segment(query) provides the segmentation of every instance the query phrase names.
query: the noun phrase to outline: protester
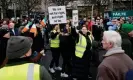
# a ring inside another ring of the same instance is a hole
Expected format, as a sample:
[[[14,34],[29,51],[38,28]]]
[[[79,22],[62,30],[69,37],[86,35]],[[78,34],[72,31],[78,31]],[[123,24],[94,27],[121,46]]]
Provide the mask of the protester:
[[[1,27],[0,28],[0,66],[1,66],[3,62],[6,57],[6,49],[8,40],[10,37],[10,33],[8,29],[9,28]]]
[[[88,19],[85,18],[81,19],[79,23],[81,27],[82,26],[83,26],[87,20]],[[80,29],[81,29],[81,28],[80,27]]]
[[[103,20],[104,27],[107,32],[108,28],[107,22],[109,22],[109,21],[108,17],[104,17],[106,18]]]
[[[108,28],[108,30],[114,30],[114,31],[118,30],[117,19],[113,19],[111,22],[111,23]],[[108,23],[107,22],[107,24],[108,24]]]
[[[71,39],[72,41],[71,37],[72,37],[70,34],[71,30],[70,29],[70,25],[68,24],[67,23],[60,34],[59,38],[60,40],[60,49],[63,60],[62,68],[61,77],[68,77],[68,73],[71,73],[66,70],[70,69],[71,65],[70,63],[71,61],[72,51],[71,53],[72,46]]]
[[[127,24],[122,24],[121,29],[120,31],[119,31],[122,37],[122,48],[129,57],[133,59],[132,47],[132,43],[131,39],[133,34],[132,30],[133,32],[133,25],[131,24],[125,23]]]
[[[52,30],[50,34],[51,36],[50,45],[53,59],[52,59],[49,67],[49,71],[52,73],[55,73],[55,71],[56,70],[60,70],[61,72],[62,68],[60,67],[59,66],[59,61],[60,55],[59,42],[60,44],[59,38],[60,28],[59,30],[59,25],[55,25],[54,29]],[[54,71],[54,64],[55,65],[55,69]]]
[[[122,40],[120,34],[114,31],[105,31],[103,34],[103,38],[102,42],[103,48],[107,50],[107,53],[104,55],[104,59],[100,65],[99,65],[98,69],[97,80],[125,80],[125,76],[128,71],[133,69],[133,62],[130,57],[125,54],[124,50],[122,50],[121,43],[122,45]]]
[[[18,30],[19,29],[15,28],[15,24],[11,22],[10,24],[9,22],[9,27],[11,37],[12,36],[18,36]]]
[[[103,31],[102,27],[101,27],[98,25],[93,25],[92,28],[92,33],[94,37],[95,41],[101,41],[101,39]]]
[[[17,23],[15,24],[15,28],[20,28],[21,25],[22,27],[22,23],[21,19],[18,19]]]
[[[43,35],[41,26],[39,25],[39,21],[38,20],[35,20],[35,24],[32,25],[32,27],[30,28],[29,34],[30,34],[30,37],[32,37],[33,40],[32,51],[34,53],[32,55],[31,61],[33,61],[33,62],[39,62],[42,56],[44,55],[39,52],[42,52],[42,51],[44,52],[44,36]],[[34,27],[36,28],[34,29]],[[33,26],[35,26],[33,27]]]
[[[29,63],[27,61],[23,61],[24,59],[25,58],[30,56],[32,52],[31,51],[32,42],[33,42],[31,38],[19,36],[15,36],[11,37],[8,41],[8,42],[6,54],[6,58],[3,63],[2,66],[2,68],[0,70],[0,80],[15,80],[19,78],[19,80],[31,79],[38,80],[52,80],[51,76],[49,74],[45,68],[44,66],[41,66],[37,64]],[[17,61],[15,60],[10,66],[9,64],[7,65],[5,64],[9,61],[7,60],[13,59],[17,59],[17,58],[21,60],[17,60]],[[8,75],[7,73],[8,70]]]
[[[77,33],[75,29],[76,28],[72,28],[72,34],[75,39],[76,46],[75,47],[76,51],[75,49],[75,57],[71,60],[73,60],[72,63],[73,61],[72,68],[72,77],[77,79],[80,80],[88,80],[88,74],[90,78],[91,77],[89,69],[90,69],[90,65],[91,53],[92,41],[93,37],[92,39],[91,34],[90,32],[87,32],[87,28],[86,27],[82,27],[82,30]]]
[[[88,17],[88,22],[87,20],[88,24],[88,30],[91,31],[92,30],[92,26],[93,24],[90,17],[89,19]]]
[[[6,20],[4,20],[2,24],[2,27],[8,28],[8,25],[6,24],[8,24]]]

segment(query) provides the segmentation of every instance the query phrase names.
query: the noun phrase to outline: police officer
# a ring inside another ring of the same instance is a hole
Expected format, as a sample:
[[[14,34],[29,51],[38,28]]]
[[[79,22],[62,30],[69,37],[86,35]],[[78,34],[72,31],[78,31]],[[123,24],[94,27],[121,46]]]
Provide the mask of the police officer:
[[[50,36],[51,34],[50,44],[52,55],[53,58],[50,64],[49,70],[51,73],[55,73],[55,71],[53,67],[54,67],[54,63],[55,65],[55,69],[61,71],[62,69],[63,68],[59,67],[59,61],[60,55],[59,42],[60,44],[59,36],[60,32],[59,25],[55,25],[54,29],[51,31]]]
[[[78,80],[88,80],[89,71],[90,65],[91,52],[92,42],[92,38],[93,40],[91,33],[87,31],[87,28],[86,27],[82,27],[82,30],[78,32],[76,32],[75,28],[72,28],[72,34],[75,38],[76,45],[75,48],[75,55],[72,60],[73,64],[72,69],[72,77],[77,79]]]
[[[52,80],[51,77],[47,71],[44,66],[41,66],[37,64],[31,63],[26,62],[28,61],[24,61],[26,57],[31,56],[31,52],[32,54],[31,50],[32,42],[33,42],[31,38],[19,36],[15,36],[11,37],[8,41],[8,42],[6,54],[6,58],[1,66],[0,73],[0,80],[19,80],[17,79],[22,80]],[[5,64],[9,61],[8,60],[14,60],[10,65],[9,64],[7,65]],[[18,59],[16,60],[13,59]]]

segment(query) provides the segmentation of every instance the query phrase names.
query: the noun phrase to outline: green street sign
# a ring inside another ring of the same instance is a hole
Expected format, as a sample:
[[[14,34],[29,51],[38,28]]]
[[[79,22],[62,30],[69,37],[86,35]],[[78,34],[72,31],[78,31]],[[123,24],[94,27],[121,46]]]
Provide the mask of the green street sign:
[[[112,11],[110,15],[110,17],[126,17],[133,16],[133,10],[129,10],[131,11]]]

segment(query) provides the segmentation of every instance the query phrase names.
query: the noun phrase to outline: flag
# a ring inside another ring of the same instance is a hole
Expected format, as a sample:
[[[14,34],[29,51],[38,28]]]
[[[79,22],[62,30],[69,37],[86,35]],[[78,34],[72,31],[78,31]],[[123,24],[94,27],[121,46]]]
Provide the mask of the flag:
[[[30,30],[31,33],[34,33],[34,37],[36,37],[37,33],[37,29],[35,24],[33,24]]]
[[[22,30],[22,34],[23,33],[29,30],[29,28],[32,23],[33,22],[29,22]]]
[[[40,23],[42,26],[46,26],[46,16]]]

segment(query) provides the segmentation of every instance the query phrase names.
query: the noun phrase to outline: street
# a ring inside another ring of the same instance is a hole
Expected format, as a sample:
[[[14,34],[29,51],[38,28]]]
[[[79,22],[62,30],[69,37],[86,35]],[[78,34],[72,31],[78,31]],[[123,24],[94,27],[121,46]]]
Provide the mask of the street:
[[[51,51],[49,49],[46,53],[46,56],[42,57],[41,61],[41,65],[44,65],[46,68],[48,70],[50,62],[52,58]],[[58,70],[55,74],[51,74],[53,78],[53,80],[69,80],[71,79],[61,79],[60,74],[60,72]],[[96,74],[97,68],[92,66],[91,65],[91,70],[90,68],[92,75],[92,79],[89,80],[96,80]],[[62,63],[62,58],[60,58],[60,67]]]

